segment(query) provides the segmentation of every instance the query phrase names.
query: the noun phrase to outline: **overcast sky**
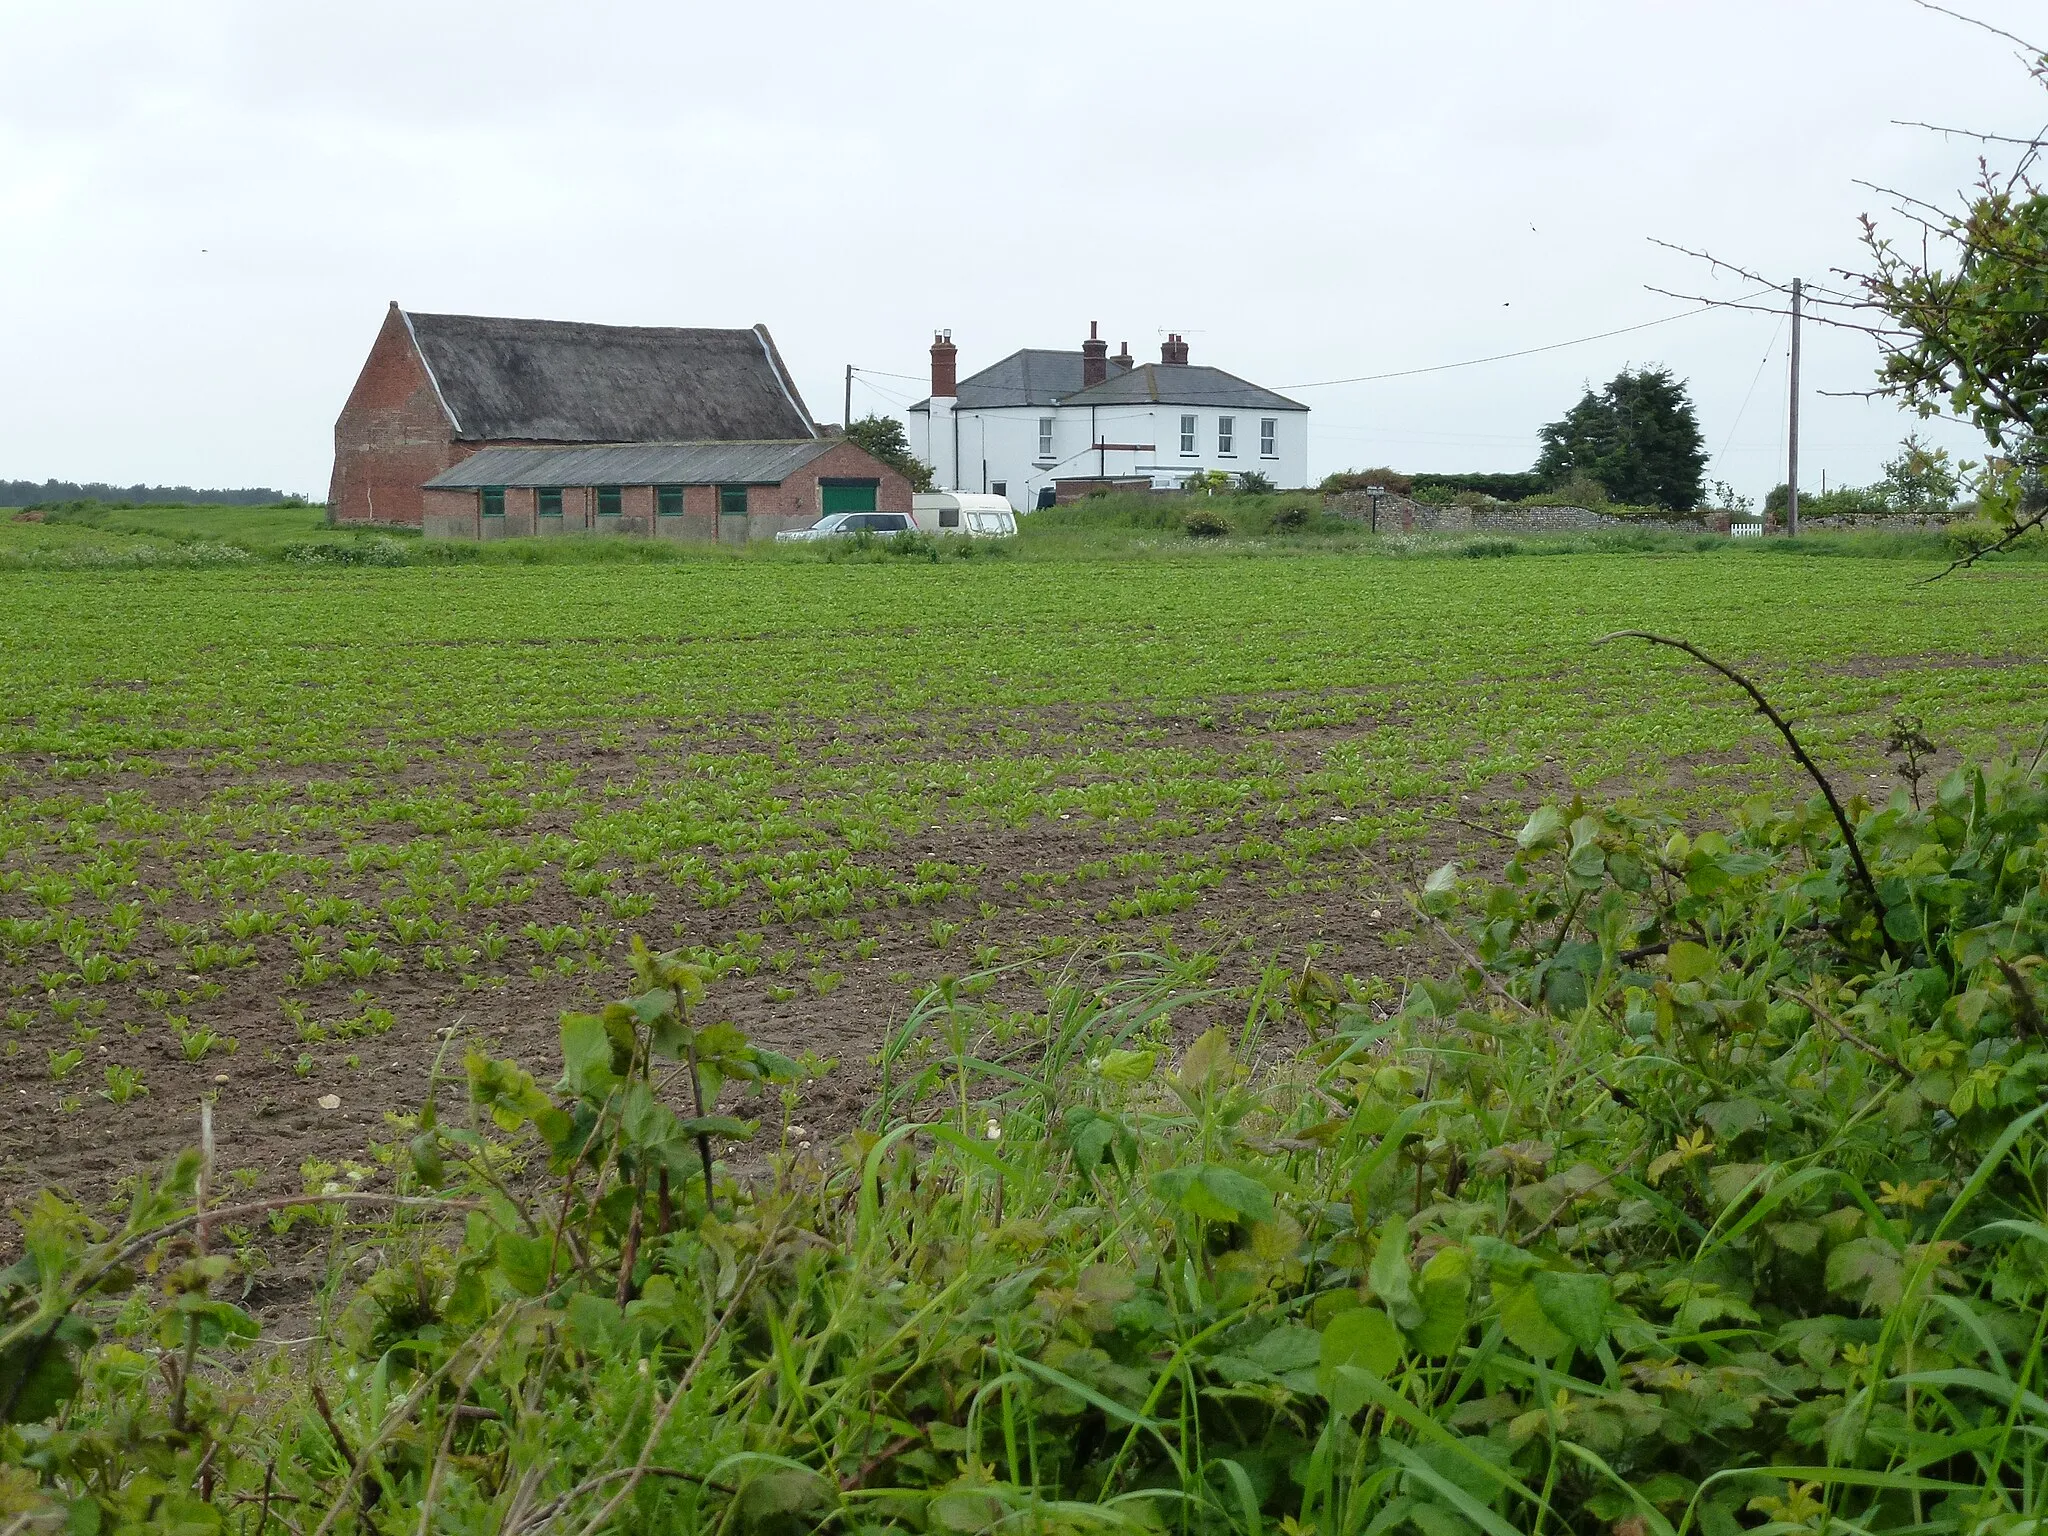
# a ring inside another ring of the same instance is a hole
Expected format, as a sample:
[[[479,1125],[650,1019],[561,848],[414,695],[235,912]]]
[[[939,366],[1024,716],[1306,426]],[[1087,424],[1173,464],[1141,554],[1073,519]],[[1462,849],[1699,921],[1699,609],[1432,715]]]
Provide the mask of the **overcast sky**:
[[[1431,3],[917,3],[353,0],[348,4],[0,1],[0,477],[269,485],[325,496],[333,424],[390,298],[415,309],[662,325],[769,325],[818,419],[838,420],[845,363],[875,371],[855,392],[856,415],[919,398],[933,328],[952,329],[964,375],[1021,346],[1077,346],[1092,319],[1143,358],[1173,329],[1206,361],[1311,403],[1311,468],[1523,469],[1540,426],[1624,364],[1663,363],[1691,382],[1717,475],[1755,496],[1783,478],[1784,338],[1774,317],[1724,311],[1520,360],[1380,383],[1302,386],[1546,345],[1687,309],[1649,286],[1735,297],[1748,288],[1650,244],[1653,236],[1813,280],[1858,261],[1856,215],[1884,207],[1859,178],[1940,198],[1970,176],[1976,146],[1891,124],[1901,117],[2033,133],[2048,109],[2004,42],[1901,0],[1435,0]],[[1804,483],[1871,480],[1910,423],[1889,405],[1819,397],[1869,383],[1868,344],[1808,327]],[[1959,0],[1988,22],[2047,33],[2037,0]]]

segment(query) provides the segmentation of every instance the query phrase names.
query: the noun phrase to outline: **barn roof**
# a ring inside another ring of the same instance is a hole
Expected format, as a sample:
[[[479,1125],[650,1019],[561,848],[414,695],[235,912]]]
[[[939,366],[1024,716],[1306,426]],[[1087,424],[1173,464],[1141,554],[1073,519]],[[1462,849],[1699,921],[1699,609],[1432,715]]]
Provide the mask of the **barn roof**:
[[[662,442],[570,447],[495,446],[484,448],[425,482],[425,489],[458,490],[503,486],[524,487],[702,484],[779,484],[839,444],[842,439],[804,439],[781,441],[727,442]]]
[[[461,440],[519,440],[597,443],[814,438],[818,433],[764,325],[743,329],[621,327],[572,322],[402,312]]]

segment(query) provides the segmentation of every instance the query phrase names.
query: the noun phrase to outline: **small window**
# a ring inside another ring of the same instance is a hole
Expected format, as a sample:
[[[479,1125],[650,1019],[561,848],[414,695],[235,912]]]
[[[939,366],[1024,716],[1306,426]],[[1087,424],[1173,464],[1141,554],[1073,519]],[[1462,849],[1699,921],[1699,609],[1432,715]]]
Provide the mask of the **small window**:
[[[748,511],[748,487],[744,485],[726,485],[719,487],[719,512],[725,515],[746,515]]]
[[[1220,416],[1217,422],[1217,452],[1220,457],[1234,457],[1234,416]]]
[[[1180,416],[1180,453],[1184,456],[1194,456],[1197,452],[1197,437],[1198,423],[1196,415],[1189,414]]]
[[[991,490],[993,494],[1007,497],[1007,481],[998,480],[991,483]]]
[[[951,529],[960,527],[960,511],[957,506],[939,508],[938,525],[941,529]]]
[[[622,488],[617,486],[599,486],[597,490],[597,512],[600,517],[619,517],[622,511]]]
[[[683,487],[678,485],[656,487],[657,515],[661,517],[679,517],[684,513],[684,496]]]
[[[1277,418],[1262,418],[1260,426],[1260,457],[1265,458],[1277,458]]]
[[[1043,459],[1051,459],[1054,455],[1054,438],[1055,418],[1041,417],[1038,421],[1038,458]]]
[[[538,516],[545,518],[561,518],[563,514],[563,491],[559,486],[550,488],[539,488],[536,493]]]
[[[505,513],[505,486],[492,486],[481,488],[481,510],[483,516],[502,518]]]

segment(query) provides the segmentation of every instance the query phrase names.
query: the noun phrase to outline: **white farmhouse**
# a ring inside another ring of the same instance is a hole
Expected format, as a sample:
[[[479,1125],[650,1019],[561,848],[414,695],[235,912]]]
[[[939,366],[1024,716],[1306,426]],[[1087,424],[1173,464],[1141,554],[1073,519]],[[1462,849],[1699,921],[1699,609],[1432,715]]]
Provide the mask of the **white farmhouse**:
[[[963,380],[957,378],[957,351],[948,332],[939,333],[931,348],[931,398],[911,406],[910,441],[940,488],[1004,495],[1021,512],[1052,503],[1058,481],[1071,493],[1087,483],[1172,488],[1196,471],[1257,472],[1282,489],[1306,484],[1308,407],[1216,368],[1189,364],[1187,343],[1177,334],[1166,338],[1159,363],[1135,364],[1126,345],[1112,358],[1094,323],[1079,351],[1024,349]]]

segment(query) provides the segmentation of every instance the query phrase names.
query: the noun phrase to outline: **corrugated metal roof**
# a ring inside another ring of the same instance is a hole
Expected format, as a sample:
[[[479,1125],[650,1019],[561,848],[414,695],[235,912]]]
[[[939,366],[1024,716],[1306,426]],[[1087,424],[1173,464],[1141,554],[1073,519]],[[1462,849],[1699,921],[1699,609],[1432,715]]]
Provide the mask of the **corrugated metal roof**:
[[[547,487],[568,486],[694,484],[778,484],[830,450],[840,439],[787,441],[643,443],[552,448],[501,446],[487,447],[424,483],[428,489],[474,489],[490,486]]]
[[[756,440],[815,436],[815,429],[764,326],[742,329],[624,327],[569,322],[408,312],[405,319],[462,439],[606,443],[623,441]]]

